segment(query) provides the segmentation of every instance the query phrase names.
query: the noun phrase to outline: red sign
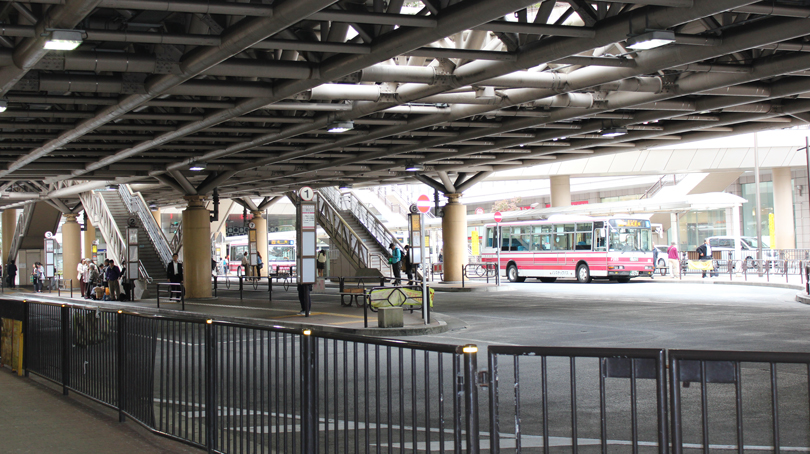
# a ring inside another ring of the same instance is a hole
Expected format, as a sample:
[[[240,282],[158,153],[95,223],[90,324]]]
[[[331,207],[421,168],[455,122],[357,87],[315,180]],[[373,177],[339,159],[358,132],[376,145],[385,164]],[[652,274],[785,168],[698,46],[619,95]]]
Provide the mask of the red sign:
[[[428,196],[423,194],[419,196],[416,203],[417,207],[418,210],[422,213],[426,213],[430,210],[431,206],[431,204],[430,200]]]
[[[478,215],[483,214],[484,212],[483,208],[479,208],[481,207],[477,208],[476,207],[475,214]]]
[[[500,212],[495,212],[494,215],[494,219],[496,223],[500,223],[502,219],[502,216]]]

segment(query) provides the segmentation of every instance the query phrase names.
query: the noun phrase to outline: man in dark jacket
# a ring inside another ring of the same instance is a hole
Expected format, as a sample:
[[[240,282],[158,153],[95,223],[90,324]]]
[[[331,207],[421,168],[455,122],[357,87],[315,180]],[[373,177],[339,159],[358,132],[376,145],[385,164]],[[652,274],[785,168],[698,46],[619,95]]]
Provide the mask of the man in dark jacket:
[[[11,288],[15,288],[15,281],[17,273],[17,267],[14,260],[10,260],[10,261],[6,268],[6,273],[10,289]]]
[[[700,261],[712,261],[712,255],[711,248],[709,244],[708,239],[705,239],[703,244],[699,246],[695,251],[698,252],[699,257],[698,257]],[[715,271],[711,271],[710,276],[716,276],[719,274]],[[706,276],[706,271],[702,271],[702,277],[705,278]]]
[[[167,268],[167,279],[171,282],[169,283],[181,284],[184,282],[183,269],[183,264],[178,261],[178,255],[173,253],[172,259]],[[180,290],[174,291],[173,289],[172,293],[173,293],[172,297],[180,299]]]
[[[114,260],[110,259],[106,271],[106,278],[110,291],[110,299],[113,301],[119,301],[120,292],[119,279],[121,275],[121,271],[119,267],[115,265]]]
[[[412,263],[410,245],[406,245],[403,252],[402,257],[402,262],[404,266],[405,272],[408,277],[408,285],[413,285],[413,281],[414,271]]]

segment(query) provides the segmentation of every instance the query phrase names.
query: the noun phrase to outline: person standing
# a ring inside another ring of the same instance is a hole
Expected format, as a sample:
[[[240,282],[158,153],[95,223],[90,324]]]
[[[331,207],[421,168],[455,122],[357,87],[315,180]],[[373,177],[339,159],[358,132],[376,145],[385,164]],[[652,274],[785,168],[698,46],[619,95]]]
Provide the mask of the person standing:
[[[391,251],[391,256],[389,261],[392,266],[395,279],[394,280],[394,285],[400,285],[401,271],[402,252],[394,243],[390,243],[389,248]]]
[[[254,276],[259,277],[261,276],[261,271],[263,267],[263,261],[260,253],[257,252],[257,264],[255,267],[255,271]]]
[[[99,273],[98,268],[96,264],[91,262],[88,268],[88,278],[86,286],[87,290],[86,298],[91,299],[95,288],[100,285]]]
[[[167,278],[171,283],[176,284],[181,284],[184,282],[183,269],[183,264],[178,261],[178,255],[173,253],[172,258],[172,262],[168,265],[167,270]],[[181,295],[181,291],[172,289],[172,297],[175,298],[175,297],[179,299]]]
[[[653,271],[650,275],[650,279],[654,279],[654,277],[658,261],[658,256],[659,252],[655,244],[656,243],[652,243],[653,263]]]
[[[698,252],[698,259],[702,262],[708,261],[712,261],[712,251],[708,239],[704,239],[704,243],[697,248],[695,252]],[[716,277],[718,274],[712,266],[712,269],[709,273],[711,277]],[[706,276],[706,272],[704,269],[702,272],[702,277],[705,278]]]
[[[242,275],[245,276],[248,274],[249,268],[249,260],[248,253],[244,252],[242,257],[241,260]]]
[[[324,249],[320,249],[317,258],[317,269],[319,277],[324,277],[326,260],[327,260],[326,252]]]
[[[9,288],[15,288],[15,283],[17,272],[17,267],[14,260],[10,260],[6,268],[6,274],[8,275],[9,283]]]
[[[106,272],[106,277],[110,291],[110,299],[113,301],[118,301],[120,296],[120,292],[119,279],[121,275],[121,271],[117,265],[115,265],[114,260],[110,259],[108,265]]]
[[[411,252],[410,245],[405,245],[402,258],[402,262],[404,266],[405,272],[408,277],[408,285],[413,285],[413,277],[414,273],[411,256]]]
[[[227,255],[223,258],[222,263],[222,269],[223,267],[222,274],[224,275],[228,275],[229,273],[229,255]]]
[[[83,257],[77,267],[77,279],[79,283],[81,293],[83,296],[86,292],[86,283],[84,280],[85,270],[87,266],[85,257],[84,259]]]
[[[35,262],[34,267],[32,273],[32,280],[34,287],[35,293],[41,293],[42,288],[43,270],[42,266],[39,262]]]
[[[675,242],[672,242],[667,252],[668,254],[668,262],[671,272],[671,277],[674,278],[680,277],[680,268],[679,255],[677,247]]]

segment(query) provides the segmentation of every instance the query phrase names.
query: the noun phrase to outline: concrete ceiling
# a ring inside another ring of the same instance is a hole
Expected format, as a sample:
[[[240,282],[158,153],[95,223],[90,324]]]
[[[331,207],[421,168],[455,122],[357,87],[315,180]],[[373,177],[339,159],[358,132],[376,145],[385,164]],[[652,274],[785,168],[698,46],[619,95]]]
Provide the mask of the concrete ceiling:
[[[358,185],[414,181],[408,165],[423,164],[422,175],[453,185],[446,173],[454,173],[455,187],[482,173],[753,131],[790,127],[810,121],[810,1],[680,0],[644,0],[633,3],[537,0],[340,0],[181,0],[26,0],[0,3],[0,95],[9,105],[0,120],[0,209],[43,199],[58,199],[65,206],[75,206],[79,192],[115,183],[142,183],[145,200],[162,205],[178,203],[184,195],[219,193],[221,197],[273,196],[306,184],[315,187],[347,183]],[[626,40],[649,30],[674,31],[675,42],[655,49],[634,52],[626,47]],[[53,29],[82,30],[84,42],[73,51],[48,51],[43,48]],[[353,120],[353,129],[342,133],[327,132],[332,125]],[[606,139],[601,131],[626,127],[628,134]],[[192,163],[204,163],[203,171],[190,171]]]

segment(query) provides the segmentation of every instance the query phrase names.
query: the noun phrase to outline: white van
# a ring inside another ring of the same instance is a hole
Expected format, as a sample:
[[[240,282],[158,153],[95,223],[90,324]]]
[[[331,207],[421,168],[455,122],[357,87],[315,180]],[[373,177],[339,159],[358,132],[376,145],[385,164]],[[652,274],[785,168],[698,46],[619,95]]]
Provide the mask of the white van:
[[[708,238],[710,246],[713,252],[718,251],[723,252],[722,260],[747,260],[749,268],[753,266],[753,261],[757,256],[757,250],[758,244],[756,237],[716,236]],[[777,250],[771,250],[768,246],[763,244],[762,247],[764,260],[770,260],[774,261],[779,259],[779,254]]]

